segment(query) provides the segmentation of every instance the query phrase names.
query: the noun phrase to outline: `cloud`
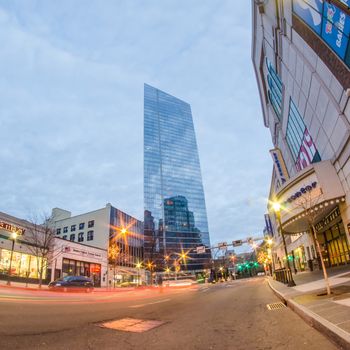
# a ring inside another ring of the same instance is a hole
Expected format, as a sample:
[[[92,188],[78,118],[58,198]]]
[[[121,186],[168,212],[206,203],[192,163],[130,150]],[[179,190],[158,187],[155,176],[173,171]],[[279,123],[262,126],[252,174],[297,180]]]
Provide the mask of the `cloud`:
[[[180,1],[104,1],[102,6],[98,1],[14,1],[0,1],[0,39],[3,45],[0,55],[1,76],[0,85],[2,100],[0,126],[3,131],[0,160],[6,169],[0,176],[2,205],[0,210],[25,218],[34,211],[48,210],[57,206],[70,210],[75,214],[102,207],[108,202],[141,219],[143,213],[143,83],[147,82],[191,104],[199,149],[211,237],[211,241],[238,239],[252,232],[259,233],[263,230],[265,205],[259,200],[268,194],[272,166],[267,150],[271,147],[268,132],[264,129],[254,75],[250,59],[251,24],[249,2],[239,7],[235,1],[194,0]]]

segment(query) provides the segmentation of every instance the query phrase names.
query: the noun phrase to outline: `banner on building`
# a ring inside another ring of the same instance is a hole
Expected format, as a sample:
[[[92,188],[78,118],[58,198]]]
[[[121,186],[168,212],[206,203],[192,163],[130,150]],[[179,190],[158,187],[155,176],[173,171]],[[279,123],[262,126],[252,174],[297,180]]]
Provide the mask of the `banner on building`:
[[[269,151],[272,157],[277,178],[281,184],[282,185],[289,179],[289,175],[280,149],[276,148]]]
[[[271,220],[269,214],[264,214],[265,220],[266,232],[267,230],[268,235],[273,235],[273,232]]]

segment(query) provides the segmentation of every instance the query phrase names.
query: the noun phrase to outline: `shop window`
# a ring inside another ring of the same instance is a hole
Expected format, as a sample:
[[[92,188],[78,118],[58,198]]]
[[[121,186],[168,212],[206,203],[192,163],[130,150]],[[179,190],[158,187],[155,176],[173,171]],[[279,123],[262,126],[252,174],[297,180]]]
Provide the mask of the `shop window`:
[[[94,239],[94,231],[88,231],[87,234],[87,241],[90,241]]]
[[[92,221],[88,221],[88,228],[90,228],[94,227],[94,220],[90,220]]]
[[[80,223],[79,226],[79,230],[80,230],[84,229],[85,223]]]
[[[70,241],[75,241],[75,234],[70,234]]]
[[[85,233],[81,232],[78,234],[78,242],[83,242],[84,240],[84,234]]]
[[[57,236],[59,234],[61,234],[61,228],[58,228],[56,231]]]
[[[292,99],[290,99],[289,111],[287,127],[286,133],[286,137],[287,143],[289,147],[297,169],[299,171],[303,169],[312,163],[321,161],[321,158],[312,139],[311,135],[310,135],[302,117]]]
[[[76,225],[71,225],[71,232],[77,231],[76,230]]]
[[[68,227],[64,227],[63,229],[63,233],[67,233],[68,231]]]

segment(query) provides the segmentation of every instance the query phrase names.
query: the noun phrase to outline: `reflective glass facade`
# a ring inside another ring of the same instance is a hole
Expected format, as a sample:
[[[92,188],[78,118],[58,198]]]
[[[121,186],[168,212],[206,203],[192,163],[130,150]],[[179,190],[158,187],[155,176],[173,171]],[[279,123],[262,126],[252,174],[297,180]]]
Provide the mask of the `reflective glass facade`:
[[[200,270],[208,267],[210,256],[209,250],[203,254],[196,254],[195,248],[203,245],[210,246],[205,200],[202,182],[199,159],[190,105],[160,90],[145,84],[144,93],[144,196],[145,212],[144,221],[145,243],[145,259],[151,261],[159,268],[166,266],[172,269],[177,256],[182,269],[192,270]],[[188,258],[181,262],[178,255],[182,252],[188,253]]]
[[[268,71],[267,79],[269,88],[268,93],[269,100],[279,120],[281,119],[282,115],[282,100],[283,86],[282,82],[280,78],[273,67],[270,61],[266,58],[266,63]]]

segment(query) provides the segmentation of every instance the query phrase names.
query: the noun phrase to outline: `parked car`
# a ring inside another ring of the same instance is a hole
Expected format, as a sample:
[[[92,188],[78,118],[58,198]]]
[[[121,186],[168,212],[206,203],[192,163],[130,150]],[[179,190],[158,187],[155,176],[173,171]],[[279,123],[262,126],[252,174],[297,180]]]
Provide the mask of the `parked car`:
[[[49,283],[49,286],[48,286],[50,290],[60,290],[65,292],[69,290],[74,291],[81,291],[90,292],[93,290],[94,284],[93,286],[93,282],[90,278],[83,276],[66,276],[62,278],[61,278]]]

